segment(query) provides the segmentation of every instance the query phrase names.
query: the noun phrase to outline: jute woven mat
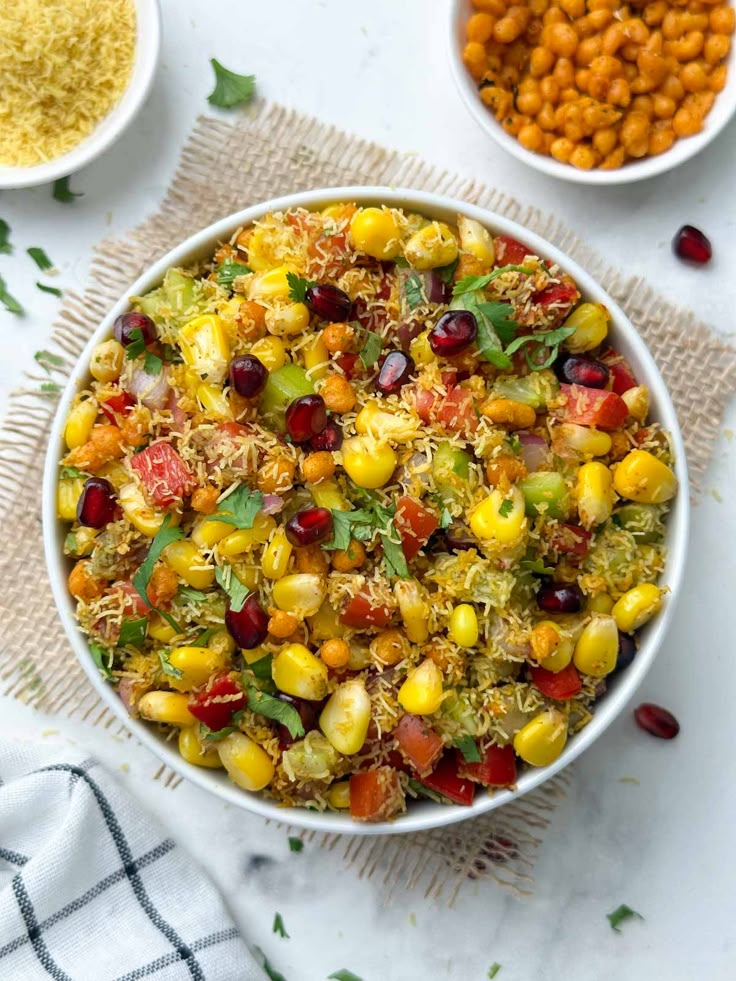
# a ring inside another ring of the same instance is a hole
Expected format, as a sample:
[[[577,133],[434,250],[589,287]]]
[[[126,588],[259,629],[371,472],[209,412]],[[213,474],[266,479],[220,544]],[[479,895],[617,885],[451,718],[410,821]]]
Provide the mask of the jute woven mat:
[[[736,352],[688,311],[675,308],[638,278],[628,278],[608,265],[553,217],[528,208],[487,186],[440,171],[413,157],[391,152],[277,106],[264,106],[232,123],[201,117],[183,152],[179,169],[159,211],[122,240],[102,243],[96,250],[87,290],[82,296],[68,295],[48,346],[63,362],[50,373],[61,384],[90,334],[111,305],[152,261],[198,229],[250,204],[292,191],[350,184],[374,184],[431,190],[480,205],[514,219],[548,239],[587,268],[624,308],[651,349],[673,396],[683,430],[694,487],[698,489],[712,451],[725,405],[736,390]],[[0,668],[0,688],[45,713],[64,713],[116,731],[124,731],[93,692],[64,637],[45,576],[40,521],[41,475],[49,424],[56,404],[52,393],[40,389],[50,378],[40,370],[29,376],[27,388],[14,396],[0,436],[0,515],[13,530],[0,557],[0,604],[4,626]],[[533,793],[485,817],[434,832],[377,839],[312,834],[323,847],[342,851],[346,862],[360,875],[382,881],[388,900],[404,888],[420,888],[426,895],[452,902],[463,883],[488,877],[520,894],[532,892],[534,860],[552,812],[571,777],[563,774]],[[179,779],[163,766],[154,775],[173,788]]]

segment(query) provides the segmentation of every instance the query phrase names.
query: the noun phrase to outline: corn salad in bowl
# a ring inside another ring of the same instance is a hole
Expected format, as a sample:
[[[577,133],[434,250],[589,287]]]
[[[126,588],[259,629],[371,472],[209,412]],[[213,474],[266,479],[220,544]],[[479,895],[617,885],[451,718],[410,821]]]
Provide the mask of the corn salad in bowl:
[[[683,472],[667,430],[649,417],[649,390],[609,335],[610,309],[582,295],[574,278],[536,248],[462,212],[435,221],[417,206],[394,204],[388,191],[383,204],[356,205],[357,194],[321,208],[290,206],[263,212],[186,265],[171,265],[158,285],[134,297],[89,351],[89,373],[57,425],[66,445],[58,476],[56,508],[66,530],[67,586],[97,669],[114,687],[120,711],[174,743],[189,772],[221,769],[234,784],[279,806],[340,813],[377,828],[418,807],[451,803],[470,814],[553,771],[594,722],[609,680],[636,672],[637,631],[669,605],[659,578],[667,563],[667,519]]]

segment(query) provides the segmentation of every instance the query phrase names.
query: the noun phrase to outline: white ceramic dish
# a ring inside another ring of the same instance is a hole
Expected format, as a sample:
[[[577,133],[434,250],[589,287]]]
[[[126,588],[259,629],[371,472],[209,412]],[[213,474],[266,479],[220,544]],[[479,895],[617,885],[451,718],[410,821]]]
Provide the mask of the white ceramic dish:
[[[43,163],[28,167],[18,167],[0,166],[0,189],[13,189],[29,187],[52,182],[77,171],[95,159],[119,138],[145,102],[152,85],[159,56],[161,39],[161,18],[158,0],[134,0],[136,15],[136,41],[135,58],[129,83],[119,102],[84,140],[65,154]]]
[[[668,629],[685,566],[689,519],[688,485],[684,449],[673,405],[652,357],[623,311],[583,269],[541,238],[513,222],[482,209],[430,193],[375,187],[349,187],[300,193],[259,204],[224,219],[192,236],[157,262],[129,290],[127,295],[140,295],[159,285],[168,267],[184,265],[212,253],[217,243],[227,239],[237,227],[250,223],[270,211],[300,206],[316,210],[341,199],[364,205],[385,204],[408,208],[441,220],[453,220],[459,211],[481,222],[494,232],[520,238],[535,252],[559,264],[573,276],[586,299],[604,303],[611,311],[613,343],[628,359],[638,379],[650,386],[653,416],[672,436],[680,488],[668,522],[668,558],[662,581],[671,591],[662,613],[641,632],[641,647],[633,664],[612,683],[589,725],[569,742],[561,757],[551,767],[523,772],[516,791],[499,792],[492,797],[480,793],[471,807],[446,806],[427,801],[412,802],[406,815],[392,823],[365,825],[352,822],[347,815],[281,808],[274,802],[238,789],[219,771],[201,768],[184,762],[173,743],[164,741],[150,725],[130,718],[113,688],[100,677],[74,616],[74,604],[67,590],[68,563],[61,550],[65,531],[55,514],[56,486],[64,422],[75,392],[87,383],[89,357],[94,346],[109,335],[114,319],[129,307],[127,296],[121,298],[98,327],[81,356],[60,401],[50,437],[43,480],[43,516],[45,551],[54,596],[65,631],[97,694],[122,722],[172,769],[230,803],[268,817],[311,829],[367,835],[412,832],[472,818],[527,793],[554,775],[588,748],[620,713],[650,667]]]
[[[678,140],[670,150],[660,155],[628,163],[624,167],[611,171],[597,170],[583,171],[557,161],[550,157],[528,151],[512,136],[506,133],[479,97],[476,84],[462,62],[461,52],[466,39],[465,28],[468,18],[475,9],[470,0],[447,0],[448,21],[446,30],[451,71],[462,98],[468,110],[488,136],[520,161],[550,176],[577,183],[596,185],[617,185],[646,179],[667,172],[693,157],[708,145],[726,126],[736,111],[736,57],[732,49],[727,59],[729,67],[727,84],[723,91],[719,93],[700,133],[689,138]]]

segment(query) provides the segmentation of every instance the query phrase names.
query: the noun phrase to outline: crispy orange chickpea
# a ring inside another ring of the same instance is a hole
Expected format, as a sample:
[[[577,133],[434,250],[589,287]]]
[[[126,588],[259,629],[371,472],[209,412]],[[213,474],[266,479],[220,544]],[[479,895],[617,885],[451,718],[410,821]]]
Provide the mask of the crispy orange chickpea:
[[[591,29],[595,32],[601,31],[609,25],[613,19],[613,15],[610,10],[604,8],[596,10],[593,10],[587,15],[586,19],[590,25]]]
[[[296,467],[296,463],[291,457],[280,454],[268,458],[258,472],[256,480],[258,489],[264,493],[273,493],[278,494],[283,493],[292,487]]]
[[[359,568],[363,565],[366,559],[366,551],[363,543],[355,539],[352,539],[347,549],[343,550],[336,550],[331,553],[331,557],[332,567],[339,572],[349,572]]]
[[[348,643],[344,640],[340,638],[332,638],[325,641],[319,649],[319,655],[324,664],[329,668],[336,670],[347,666],[350,660],[350,648]]]
[[[69,465],[76,466],[84,470],[95,472],[106,463],[121,458],[124,454],[123,438],[120,429],[113,425],[95,425],[92,430],[88,442],[70,451],[64,461]]]
[[[601,54],[601,37],[596,35],[591,37],[586,38],[580,42],[575,53],[575,58],[576,64],[580,67],[589,67],[594,58]]]
[[[539,92],[526,92],[517,95],[517,106],[520,112],[530,116],[535,116],[541,109],[543,102],[542,98]]]
[[[519,142],[524,148],[533,152],[537,152],[541,149],[543,142],[543,130],[535,123],[530,123],[520,129],[517,138]]]
[[[650,32],[643,20],[637,17],[633,17],[623,22],[624,35],[627,40],[639,45],[645,44],[649,37]]]
[[[673,118],[672,124],[674,132],[678,137],[685,137],[695,135],[702,130],[703,122],[702,117],[692,109],[683,106],[677,110]]]
[[[644,22],[650,27],[660,25],[668,10],[668,6],[666,0],[654,0],[644,6],[643,15]]]
[[[568,163],[574,147],[574,143],[565,137],[559,137],[550,145],[550,155],[559,162],[564,163]]]
[[[285,639],[291,636],[295,631],[299,625],[299,619],[290,613],[270,606],[269,611],[268,632],[274,637],[281,639]]]
[[[141,404],[136,406],[121,420],[120,431],[123,440],[127,445],[135,447],[140,446],[147,441],[151,430],[151,411]]]
[[[544,46],[548,48],[559,57],[563,57],[571,59],[575,54],[578,43],[578,37],[574,29],[570,24],[564,23],[552,24],[544,28],[542,36]]]
[[[497,17],[503,16],[506,11],[506,5],[505,0],[473,0],[473,6],[478,10],[490,13]]]
[[[648,151],[648,155],[658,155],[670,149],[674,143],[675,139],[674,131],[670,128],[654,130],[649,138]]]
[[[555,55],[550,49],[543,46],[536,46],[532,51],[529,57],[529,71],[533,77],[542,79],[552,70],[555,60]]]
[[[669,66],[667,61],[661,54],[645,49],[641,49],[638,54],[636,61],[639,72],[653,83],[652,87],[656,87],[662,82],[669,72]]]
[[[524,29],[521,20],[510,16],[504,16],[495,23],[493,30],[493,37],[496,42],[500,44],[510,44],[522,35]]]
[[[628,155],[637,158],[646,155],[648,144],[650,125],[650,121],[647,115],[641,112],[631,111],[626,116],[622,122],[620,132],[620,137],[622,145]]]
[[[333,476],[335,469],[335,463],[331,452],[327,451],[320,451],[308,454],[303,460],[301,467],[303,476],[307,483],[318,483]]]
[[[578,68],[575,74],[575,86],[582,92],[587,92],[592,77],[590,69],[586,68]]]
[[[542,662],[556,651],[561,641],[561,636],[558,630],[550,623],[543,622],[536,625],[531,632],[530,639],[530,643],[532,655],[538,662]]]
[[[724,64],[715,66],[708,77],[708,88],[715,93],[721,92],[725,87],[727,76],[728,67]]]
[[[486,12],[480,12],[471,16],[468,21],[466,27],[466,32],[467,40],[471,42],[478,42],[484,45],[491,38],[495,21],[492,15]]]
[[[725,5],[719,6],[714,7],[710,12],[709,17],[709,22],[710,30],[715,34],[723,34],[728,35],[733,33],[736,26],[736,12],[733,7]]]
[[[621,76],[623,69],[620,59],[610,55],[602,54],[593,59],[590,64],[590,68],[593,74],[601,76],[610,80]]]
[[[665,14],[661,23],[661,29],[664,39],[669,40],[674,40],[682,36],[684,29],[681,22],[681,13],[675,9],[669,8]]]
[[[680,81],[685,91],[689,93],[699,92],[708,88],[708,76],[703,66],[695,60],[682,66],[679,76]]]
[[[356,338],[355,330],[350,324],[344,323],[333,323],[326,326],[322,331],[321,338],[330,353],[350,352],[355,344]]]
[[[392,666],[403,660],[409,654],[409,643],[403,631],[397,628],[391,628],[381,632],[370,644],[370,652],[373,659],[382,665]]]
[[[553,71],[553,77],[560,89],[564,89],[570,87],[574,84],[574,62],[568,58],[560,57],[556,62]]]
[[[214,486],[197,487],[192,495],[191,500],[191,505],[193,510],[206,515],[210,515],[217,511],[219,492]]]
[[[608,88],[607,98],[610,103],[616,106],[623,108],[628,107],[631,101],[631,91],[628,81],[624,78],[617,78],[612,80]]]
[[[341,375],[335,374],[327,378],[321,388],[320,393],[328,409],[339,414],[348,412],[355,407],[357,399],[356,395],[349,381]]]
[[[260,304],[253,301],[243,301],[240,305],[235,319],[238,332],[241,337],[251,341],[257,341],[266,336],[267,331],[265,319],[266,309]]]
[[[705,61],[710,65],[715,65],[722,61],[728,55],[731,45],[731,40],[729,35],[716,33],[708,36],[704,43],[703,54]]]
[[[598,130],[593,134],[592,143],[594,148],[603,158],[613,151],[618,141],[618,136],[617,131],[613,128],[603,128]]]
[[[586,7],[585,0],[558,0],[559,7],[566,13],[569,18],[574,19],[582,17],[586,11]]]
[[[480,96],[481,100],[487,107],[491,109],[497,119],[501,119],[512,109],[513,99],[512,93],[494,84],[485,86],[480,89]]]
[[[294,549],[295,562],[296,568],[299,573],[307,573],[322,576],[327,574],[329,566],[329,561],[327,556],[318,543],[306,546],[300,547]]]
[[[671,119],[675,112],[677,107],[673,99],[658,92],[652,96],[653,113],[659,120],[667,119]]]
[[[675,58],[678,61],[682,63],[696,58],[703,50],[705,40],[702,31],[690,31],[682,37],[676,40],[670,40],[665,42],[664,49],[665,54]],[[721,55],[715,61],[721,60]],[[711,36],[710,41],[715,36]]]
[[[684,89],[678,77],[674,74],[670,74],[665,78],[660,87],[659,91],[677,103],[681,102],[684,96]]]
[[[104,583],[92,575],[90,571],[90,565],[88,561],[83,560],[76,563],[72,569],[68,578],[68,587],[71,594],[77,599],[84,601],[93,600],[103,595],[105,587]]]
[[[654,113],[653,100],[649,95],[638,95],[632,100],[631,107],[631,112],[643,113],[649,120]]]
[[[601,53],[605,55],[614,56],[625,40],[623,25],[618,21],[614,21],[604,32],[601,39]]]
[[[613,462],[619,461],[624,458],[631,449],[627,435],[621,431],[615,431],[611,433],[611,448],[607,457]]]
[[[554,105],[550,102],[545,102],[537,115],[536,120],[537,125],[541,128],[543,132],[553,132],[556,126],[555,113]]]
[[[532,16],[536,18],[541,18],[549,7],[549,0],[528,0],[527,6]]]
[[[556,103],[559,98],[559,86],[552,76],[546,76],[540,80],[539,87],[539,91],[544,102]]]
[[[484,45],[475,41],[471,41],[463,47],[462,57],[464,64],[472,76],[476,81],[480,81],[486,69],[486,51]]]
[[[570,156],[569,163],[578,169],[585,170],[591,170],[596,164],[596,155],[593,149],[586,144],[582,143],[576,146]]]
[[[542,21],[544,27],[557,23],[569,24],[567,17],[561,9],[557,7],[549,7],[543,16]]]
[[[162,563],[157,563],[152,572],[146,591],[148,597],[153,606],[167,605],[177,593],[179,583],[177,574],[170,568]]]
[[[521,479],[527,475],[527,469],[523,461],[517,457],[506,454],[502,454],[489,461],[486,467],[486,477],[490,485],[494,487],[501,485],[507,486],[514,481]]]

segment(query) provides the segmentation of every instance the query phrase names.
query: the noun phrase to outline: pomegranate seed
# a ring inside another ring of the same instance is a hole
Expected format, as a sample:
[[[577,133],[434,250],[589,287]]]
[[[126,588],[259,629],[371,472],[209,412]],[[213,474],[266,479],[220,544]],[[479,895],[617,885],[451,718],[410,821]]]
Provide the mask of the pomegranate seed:
[[[321,319],[333,322],[343,322],[350,319],[352,308],[352,302],[347,294],[337,287],[327,284],[319,284],[306,289],[305,300],[306,304],[311,311]]]
[[[634,716],[639,727],[656,737],[664,739],[672,739],[680,732],[680,726],[675,717],[666,709],[652,703],[644,703],[635,709]]]
[[[618,654],[614,674],[622,671],[629,667],[635,658],[637,651],[636,641],[633,635],[619,631],[618,638]]]
[[[477,333],[477,322],[475,316],[467,310],[452,310],[444,314],[429,334],[429,342],[433,353],[439,356],[452,356],[461,352],[475,340]]]
[[[258,647],[267,638],[269,617],[260,605],[255,594],[250,594],[246,600],[241,610],[236,613],[228,606],[225,617],[225,626],[239,647],[248,650]]]
[[[712,247],[710,242],[703,232],[691,225],[684,225],[677,232],[672,243],[673,250],[677,256],[684,260],[699,264],[704,264],[710,261],[712,254]]]
[[[333,528],[333,520],[331,510],[321,507],[313,507],[299,511],[290,518],[286,524],[285,529],[286,537],[292,545],[302,547],[327,541],[332,536]]]
[[[316,728],[318,715],[323,703],[312,703],[306,700],[279,692],[276,697],[280,700],[292,706],[298,713],[304,729],[306,733]],[[277,724],[277,731],[281,748],[285,748],[291,745],[295,740],[285,725]]]
[[[601,389],[606,387],[610,373],[608,367],[603,363],[592,358],[577,356],[569,356],[559,360],[555,367],[558,377],[569,384],[576,384],[592,388]]]
[[[286,410],[285,419],[287,431],[294,443],[301,444],[320,434],[325,428],[327,421],[327,413],[325,403],[322,397],[318,395],[306,395],[294,399]]]
[[[312,437],[309,442],[310,448],[314,451],[335,451],[340,449],[344,438],[342,429],[334,419],[329,419],[322,432]]]
[[[252,398],[260,394],[264,388],[268,379],[268,371],[261,361],[253,355],[247,354],[236,356],[231,363],[229,373],[231,385],[238,394],[246,398]]]
[[[157,333],[153,320],[145,314],[137,312],[123,314],[116,318],[113,327],[113,335],[125,348],[135,341],[139,335],[132,332],[139,331],[145,345],[150,344],[157,339]]]
[[[391,351],[385,357],[381,366],[375,386],[381,393],[386,395],[398,393],[409,380],[415,369],[415,362],[410,356],[402,351]]]
[[[578,612],[583,608],[584,598],[581,588],[575,583],[559,583],[547,581],[542,584],[537,594],[537,603],[539,608],[548,612],[563,613],[571,613]]]
[[[98,529],[103,527],[113,519],[116,506],[116,500],[114,490],[110,482],[103,478],[93,477],[86,480],[77,508],[77,521],[82,525]]]

